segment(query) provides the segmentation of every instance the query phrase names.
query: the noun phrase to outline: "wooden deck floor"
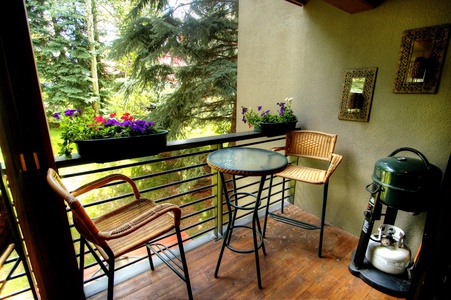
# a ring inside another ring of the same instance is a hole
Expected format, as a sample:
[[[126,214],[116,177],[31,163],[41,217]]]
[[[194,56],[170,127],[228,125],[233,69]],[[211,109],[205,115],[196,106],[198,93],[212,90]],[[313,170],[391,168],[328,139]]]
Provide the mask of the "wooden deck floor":
[[[265,243],[267,255],[265,257],[260,249],[260,263],[263,289],[258,289],[254,254],[240,254],[225,250],[218,278],[214,278],[214,271],[222,242],[211,241],[187,253],[187,257],[194,299],[359,299],[395,299],[372,288],[348,271],[351,253],[357,246],[358,238],[332,226],[326,226],[323,248],[323,258],[318,258],[317,253],[319,230],[309,231],[278,222],[269,218]],[[160,264],[155,271],[148,271],[116,286],[114,291],[115,299],[187,299],[186,284],[165,266]],[[286,215],[318,223],[317,218],[293,206],[288,206],[285,211]],[[237,230],[236,235],[243,247],[251,247],[251,235],[249,230]],[[102,292],[89,298],[88,300],[106,299],[106,292]]]

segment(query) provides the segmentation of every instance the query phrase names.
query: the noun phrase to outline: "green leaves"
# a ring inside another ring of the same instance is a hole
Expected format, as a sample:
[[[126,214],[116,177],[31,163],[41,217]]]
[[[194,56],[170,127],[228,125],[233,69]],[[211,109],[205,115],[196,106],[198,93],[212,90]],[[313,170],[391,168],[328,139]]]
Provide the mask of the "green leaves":
[[[163,1],[148,1],[140,3],[131,15],[132,21],[123,33],[121,38],[115,43],[113,57],[117,58],[125,56],[133,57],[132,75],[129,79],[130,87],[136,90],[151,90],[158,95],[158,100],[150,115],[156,122],[169,129],[172,137],[182,138],[189,128],[203,127],[209,124],[224,132],[224,122],[231,124],[236,94],[237,68],[238,4],[236,2],[203,0],[199,1],[186,1],[174,7],[161,5]],[[150,9],[144,9],[148,3]]]
[[[242,121],[250,126],[259,127],[261,123],[286,123],[297,120],[296,116],[291,108],[291,104],[292,98],[287,98],[282,102],[277,103],[278,109],[272,113],[271,110],[265,110],[262,106],[258,106],[256,112],[252,108],[242,107],[242,112],[241,112],[243,116]]]

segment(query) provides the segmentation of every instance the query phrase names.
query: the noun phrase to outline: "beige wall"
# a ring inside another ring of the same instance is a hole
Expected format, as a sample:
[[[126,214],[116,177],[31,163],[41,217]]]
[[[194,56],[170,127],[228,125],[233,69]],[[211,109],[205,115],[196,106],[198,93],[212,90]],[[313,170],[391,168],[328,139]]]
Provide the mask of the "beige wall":
[[[294,97],[293,107],[300,120],[298,124],[304,129],[317,130],[339,134],[336,152],[344,156],[344,160],[330,181],[327,221],[355,235],[360,233],[364,212],[369,196],[364,187],[370,182],[375,162],[400,147],[412,147],[422,152],[430,162],[444,170],[451,151],[451,54],[447,53],[441,78],[441,83],[437,94],[392,94],[392,88],[396,72],[402,32],[409,29],[451,23],[451,1],[435,0],[386,0],[376,9],[352,15],[338,9],[320,0],[312,0],[303,8],[282,0],[241,0],[239,15],[238,98],[238,107],[262,105],[268,108],[287,97]],[[348,69],[377,67],[378,71],[369,123],[337,120],[344,71]],[[301,207],[318,215],[321,207],[309,200],[312,193],[318,200],[321,196],[321,189],[303,186],[301,194],[302,202]],[[414,218],[408,214],[401,214],[396,223],[411,236],[419,230],[411,224],[423,219],[422,215]],[[240,122],[238,131],[248,130],[247,126]],[[420,242],[411,238],[412,248]]]

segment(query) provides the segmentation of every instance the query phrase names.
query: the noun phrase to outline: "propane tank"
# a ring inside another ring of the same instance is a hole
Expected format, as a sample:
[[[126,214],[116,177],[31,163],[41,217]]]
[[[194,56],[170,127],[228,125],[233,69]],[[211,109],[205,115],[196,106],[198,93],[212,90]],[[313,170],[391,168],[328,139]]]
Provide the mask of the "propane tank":
[[[399,228],[392,225],[382,224],[378,230],[379,232],[371,235],[365,257],[374,267],[384,272],[391,274],[402,274],[410,263],[411,257],[411,251],[404,243],[404,232]]]

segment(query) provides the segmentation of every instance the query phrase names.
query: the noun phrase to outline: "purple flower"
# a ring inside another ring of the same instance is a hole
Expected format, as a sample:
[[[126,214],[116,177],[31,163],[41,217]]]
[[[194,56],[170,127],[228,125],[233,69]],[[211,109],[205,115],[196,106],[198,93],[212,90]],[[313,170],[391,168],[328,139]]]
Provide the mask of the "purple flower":
[[[263,116],[264,116],[270,113],[270,110],[267,110],[260,115]]]
[[[104,124],[104,126],[119,126],[122,124],[120,123],[115,119],[108,119]]]
[[[80,113],[81,111],[77,109],[69,109],[65,111],[64,114],[65,116],[72,117],[77,113]]]
[[[59,120],[60,118],[60,113],[54,113],[53,116],[54,118]]]
[[[245,123],[247,123],[247,121],[245,117],[243,115],[242,121]]]
[[[260,111],[261,111],[262,107],[263,106],[257,106],[257,110]]]
[[[279,111],[279,115],[282,116],[283,116],[283,115],[285,111],[285,107],[281,106]]]
[[[278,102],[279,108],[280,106],[279,112],[279,116],[283,116],[285,111],[285,102],[280,102],[279,104]]]
[[[242,106],[242,114],[245,114],[246,113],[248,109],[246,107]]]

